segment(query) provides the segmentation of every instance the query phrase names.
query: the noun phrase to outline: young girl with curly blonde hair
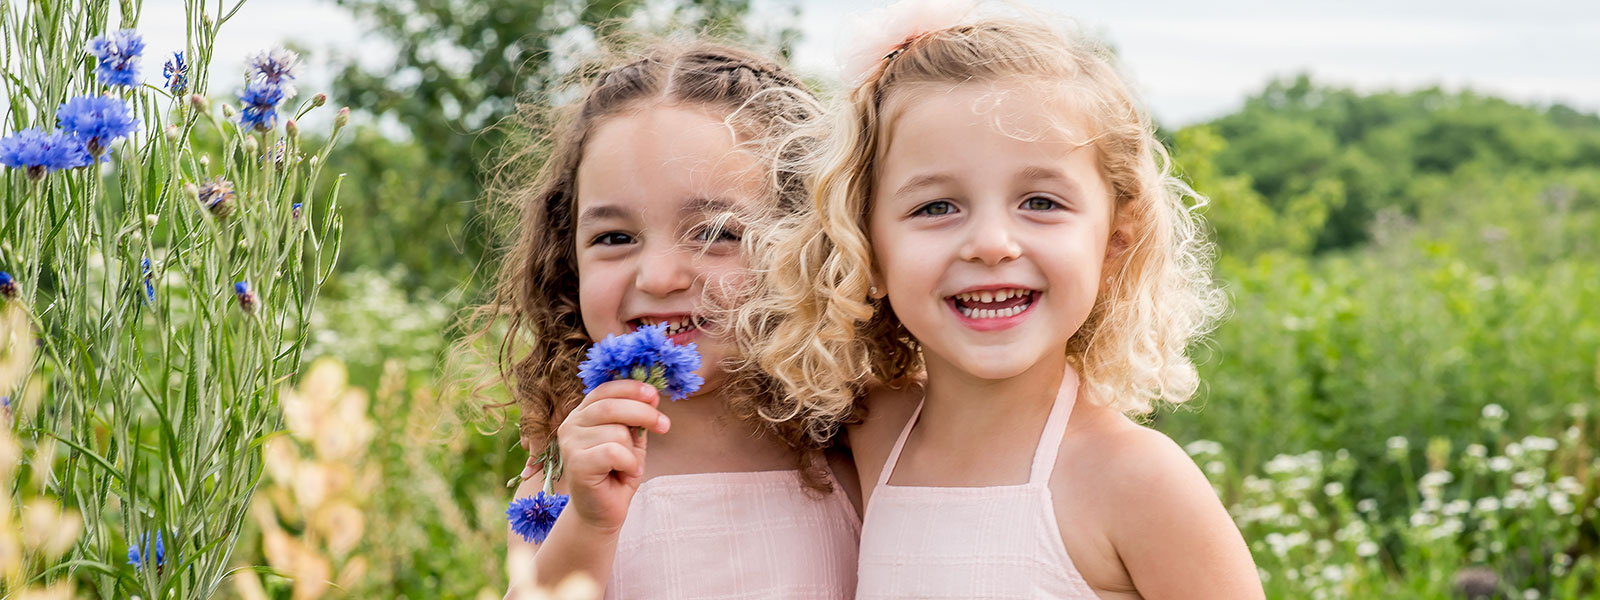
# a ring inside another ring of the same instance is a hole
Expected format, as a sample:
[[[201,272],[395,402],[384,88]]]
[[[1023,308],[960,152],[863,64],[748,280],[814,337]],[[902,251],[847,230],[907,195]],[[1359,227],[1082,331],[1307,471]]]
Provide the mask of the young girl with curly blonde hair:
[[[548,586],[581,572],[602,583],[607,598],[847,598],[853,595],[859,522],[852,498],[856,479],[848,459],[826,460],[827,440],[808,437],[799,422],[773,423],[756,417],[776,399],[761,377],[731,377],[725,366],[736,349],[708,304],[721,288],[735,289],[744,272],[740,225],[792,209],[806,200],[798,177],[774,171],[773,143],[820,112],[802,82],[772,61],[736,48],[701,42],[650,47],[594,75],[578,100],[560,112],[538,174],[500,189],[522,216],[498,279],[494,301],[477,311],[477,330],[501,339],[499,364],[520,410],[523,444],[536,456],[558,446],[562,474],[553,487],[571,498],[552,525],[525,538],[510,535],[511,598],[535,584]],[[585,394],[578,367],[587,346],[608,336],[662,324],[673,343],[698,347],[704,386],[684,400],[663,402],[655,387],[633,380],[610,381]],[[517,497],[534,496],[553,464],[531,463]]]
[[[1199,385],[1186,348],[1212,326],[1224,306],[1212,279],[1200,221],[1184,198],[1191,193],[1171,175],[1150,122],[1106,50],[1039,17],[978,14],[931,3],[902,2],[878,28],[894,37],[887,46],[867,50],[851,88],[812,156],[814,205],[754,237],[758,295],[738,315],[739,338],[752,345],[747,360],[790,390],[788,403],[768,410],[768,418],[801,421],[820,439],[860,407],[866,416],[847,429],[867,503],[860,552],[858,598],[1251,598],[1263,595],[1247,546],[1202,473],[1173,441],[1127,417],[1152,411],[1154,401],[1181,402]]]

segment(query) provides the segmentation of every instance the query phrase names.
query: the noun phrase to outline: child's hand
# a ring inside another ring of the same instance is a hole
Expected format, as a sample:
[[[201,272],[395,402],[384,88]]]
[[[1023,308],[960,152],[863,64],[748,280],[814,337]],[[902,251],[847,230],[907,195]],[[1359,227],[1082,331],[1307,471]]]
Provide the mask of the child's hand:
[[[637,436],[631,428],[638,427],[657,433],[667,433],[671,421],[657,409],[661,398],[657,389],[640,381],[621,379],[605,383],[595,388],[563,422],[557,431],[558,443],[563,459],[563,473],[571,498],[567,511],[572,512],[586,525],[607,531],[620,530],[632,497],[641,482],[645,463],[646,436],[641,432]]]

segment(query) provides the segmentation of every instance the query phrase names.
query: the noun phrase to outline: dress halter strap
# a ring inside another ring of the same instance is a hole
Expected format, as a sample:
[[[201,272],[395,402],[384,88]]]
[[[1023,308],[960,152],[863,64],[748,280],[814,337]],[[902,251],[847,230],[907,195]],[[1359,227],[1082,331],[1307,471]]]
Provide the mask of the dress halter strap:
[[[1061,383],[1036,449],[1029,479],[1030,484],[1047,484],[1055,463],[1070,415],[1079,391],[1079,378],[1075,370],[1069,364],[1065,370]]]
[[[1029,483],[1047,483],[1054,466],[1070,415],[1074,406],[1079,389],[1080,381],[1077,372],[1069,365],[1065,370],[1061,383],[1036,448],[1030,471]],[[877,485],[882,486],[887,484],[897,464],[910,433],[919,418],[925,402],[924,397],[908,419],[880,472]]]
[[[925,395],[904,426],[887,460],[881,470],[877,485],[882,486],[886,485],[897,463],[905,443],[912,428],[917,421],[925,401]]]

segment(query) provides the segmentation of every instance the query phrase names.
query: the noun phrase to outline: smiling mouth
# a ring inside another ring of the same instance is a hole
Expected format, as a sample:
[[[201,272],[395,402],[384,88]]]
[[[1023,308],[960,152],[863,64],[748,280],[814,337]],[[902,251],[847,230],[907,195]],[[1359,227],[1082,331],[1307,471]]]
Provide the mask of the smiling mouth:
[[[989,290],[957,294],[946,298],[960,315],[970,319],[1001,319],[1017,315],[1027,310],[1033,303],[1040,292],[1023,288]]]
[[[627,323],[635,330],[647,326],[653,326],[666,323],[664,334],[669,337],[688,332],[698,330],[700,323],[700,319],[690,316],[680,316],[671,318],[647,317],[631,320]]]

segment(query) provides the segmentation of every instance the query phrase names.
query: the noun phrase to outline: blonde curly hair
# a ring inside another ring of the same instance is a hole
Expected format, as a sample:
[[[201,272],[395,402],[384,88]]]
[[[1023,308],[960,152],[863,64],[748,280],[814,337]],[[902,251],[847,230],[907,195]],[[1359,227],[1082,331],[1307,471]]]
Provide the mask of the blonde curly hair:
[[[1154,127],[1104,47],[1048,20],[992,16],[911,38],[883,60],[840,103],[820,127],[798,133],[791,140],[810,149],[804,169],[811,174],[813,206],[768,225],[760,234],[747,236],[747,255],[757,260],[751,294],[735,318],[736,337],[746,343],[745,368],[759,370],[784,386],[788,400],[763,414],[771,420],[801,420],[811,436],[824,440],[857,410],[855,401],[870,381],[897,387],[919,375],[923,368],[918,345],[884,300],[869,297],[874,261],[867,227],[875,172],[874,164],[888,135],[888,101],[930,84],[985,84],[1067,86],[1074,106],[1084,112],[1115,204],[1115,229],[1126,233],[1124,249],[1115,255],[1088,319],[1069,340],[1065,352],[1087,386],[1090,400],[1126,413],[1149,413],[1156,399],[1180,403],[1195,394],[1199,379],[1185,349],[1213,327],[1226,305],[1211,276],[1211,251],[1195,209],[1206,202],[1173,175],[1167,152],[1154,135]]]

